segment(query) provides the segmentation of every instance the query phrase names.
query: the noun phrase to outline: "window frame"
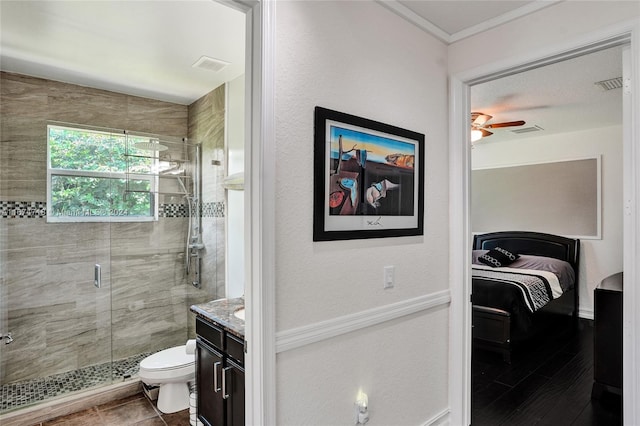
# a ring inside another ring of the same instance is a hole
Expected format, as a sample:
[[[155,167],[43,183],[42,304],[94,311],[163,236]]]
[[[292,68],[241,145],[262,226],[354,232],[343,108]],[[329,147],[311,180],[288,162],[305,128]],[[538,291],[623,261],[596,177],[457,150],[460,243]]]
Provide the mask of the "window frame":
[[[51,167],[51,154],[50,131],[51,127],[72,130],[91,132],[117,134],[117,130],[104,128],[63,123],[49,122],[46,129],[47,162],[46,185],[46,223],[95,223],[116,222],[120,223],[139,222],[150,222],[157,221],[159,216],[159,205],[157,193],[159,182],[158,175],[152,174],[106,171],[93,171],[57,168]],[[120,216],[116,215],[100,216],[83,215],[73,216],[55,216],[51,213],[53,208],[52,195],[52,180],[54,176],[65,176],[120,180],[140,180],[149,182],[152,213],[147,216]],[[157,169],[158,161],[156,157],[150,156],[152,163],[152,169]],[[122,131],[122,135],[125,139],[130,136],[127,132]]]

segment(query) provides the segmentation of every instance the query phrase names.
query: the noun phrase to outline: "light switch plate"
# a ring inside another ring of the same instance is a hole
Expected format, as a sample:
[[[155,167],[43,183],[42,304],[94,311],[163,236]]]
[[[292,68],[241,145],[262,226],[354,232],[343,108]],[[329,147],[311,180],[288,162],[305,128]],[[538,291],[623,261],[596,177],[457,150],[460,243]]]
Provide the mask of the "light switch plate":
[[[384,289],[386,289],[393,288],[395,284],[395,267],[393,266],[385,266],[384,269],[384,278],[383,280],[384,284]]]

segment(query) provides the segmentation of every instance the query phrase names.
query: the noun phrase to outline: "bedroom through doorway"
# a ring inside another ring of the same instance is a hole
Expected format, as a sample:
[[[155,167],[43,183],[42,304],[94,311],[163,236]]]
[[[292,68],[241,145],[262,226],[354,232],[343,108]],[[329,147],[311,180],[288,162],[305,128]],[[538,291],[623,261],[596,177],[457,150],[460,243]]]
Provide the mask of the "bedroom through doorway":
[[[580,252],[576,274],[578,327],[575,333],[553,333],[536,330],[513,345],[510,363],[494,348],[473,344],[471,360],[471,419],[473,425],[521,424],[535,419],[537,424],[568,424],[587,421],[603,424],[622,424],[622,406],[620,397],[610,396],[592,401],[594,289],[605,278],[623,270],[623,103],[622,94],[623,44],[471,86],[470,95],[472,129],[483,136],[472,143],[471,158],[470,214],[471,230],[474,236],[503,231],[522,231],[551,234],[580,241]],[[503,300],[499,303],[520,304],[527,302]],[[474,324],[474,335],[478,334],[481,324]],[[497,297],[489,293],[482,303]],[[474,287],[473,305],[478,298]],[[475,260],[484,253],[474,253]]]

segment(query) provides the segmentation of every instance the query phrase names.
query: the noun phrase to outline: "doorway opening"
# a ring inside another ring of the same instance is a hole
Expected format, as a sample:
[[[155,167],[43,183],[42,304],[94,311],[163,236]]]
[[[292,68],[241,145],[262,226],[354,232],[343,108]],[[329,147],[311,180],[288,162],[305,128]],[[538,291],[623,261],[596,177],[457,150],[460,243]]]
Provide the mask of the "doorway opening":
[[[621,399],[608,397],[591,401],[590,393],[594,375],[593,350],[594,287],[605,278],[623,270],[622,88],[620,83],[605,91],[597,83],[606,80],[622,81],[622,46],[615,46],[470,86],[471,111],[491,116],[484,125],[492,133],[473,143],[471,153],[470,219],[472,236],[483,235],[489,232],[520,231],[547,233],[581,241],[575,284],[579,297],[571,306],[576,306],[580,319],[577,331],[570,320],[561,327],[562,316],[547,329],[540,326],[542,315],[549,315],[541,306],[532,313],[520,307],[520,299],[495,299],[507,297],[503,287],[497,290],[475,276],[485,274],[475,252],[472,285],[474,300],[472,323],[474,334],[471,364],[472,395],[471,400],[472,424],[516,424],[533,416],[542,422],[561,423],[584,422],[586,416],[595,421],[605,417],[608,424],[621,424]],[[497,309],[510,313],[510,363],[506,363],[500,355],[481,348],[481,344],[487,347],[486,337],[479,334],[487,322],[485,309]],[[508,266],[519,271],[547,267],[528,262],[542,257],[531,257],[522,246],[521,259]],[[572,296],[570,283],[562,283],[562,292],[549,299],[557,304]],[[504,401],[520,401],[515,405]],[[569,398],[572,404],[562,404]]]
[[[452,422],[458,424],[471,424],[471,258],[471,227],[470,204],[471,149],[469,137],[471,103],[470,98],[470,87],[478,84],[600,50],[629,43],[628,51],[623,56],[623,79],[627,79],[630,84],[638,84],[637,65],[638,46],[637,37],[638,26],[620,25],[603,32],[586,37],[573,43],[549,49],[509,63],[498,63],[451,76],[450,81],[451,104],[450,149],[450,184],[451,190],[450,215],[451,222],[461,224],[451,229],[450,246],[451,260],[450,275],[452,285],[451,322],[451,346],[450,393]],[[635,147],[638,143],[638,122],[631,112],[638,109],[638,100],[629,96],[623,96],[623,191],[624,205],[623,266],[626,281],[635,282],[637,272],[634,260],[637,256],[636,239],[638,219],[636,170],[640,161]],[[632,288],[627,288],[624,295],[623,346],[623,362],[624,376],[632,378],[624,382],[623,401],[625,421],[633,423],[638,415],[633,403],[637,397],[634,383],[638,380],[637,365],[632,355],[638,343],[629,336],[635,336],[639,325],[632,308],[637,298],[637,292]]]

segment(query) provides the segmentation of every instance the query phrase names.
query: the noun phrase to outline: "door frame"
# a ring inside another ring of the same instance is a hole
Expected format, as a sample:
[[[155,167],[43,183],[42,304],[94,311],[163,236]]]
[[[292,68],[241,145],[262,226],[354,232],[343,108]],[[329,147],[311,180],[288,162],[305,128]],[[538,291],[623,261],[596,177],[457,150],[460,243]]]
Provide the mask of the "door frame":
[[[265,195],[275,193],[275,0],[215,0],[246,13],[245,94],[245,176],[244,189],[245,215],[245,305],[246,309],[245,328],[245,423],[252,425],[276,425],[276,396],[275,375],[276,371],[275,330],[275,203],[274,198]]]
[[[449,99],[450,223],[450,263],[451,306],[450,311],[449,378],[450,424],[471,425],[471,259],[470,190],[471,159],[470,126],[470,86],[616,45],[629,43],[625,94],[623,113],[623,145],[624,243],[623,266],[626,282],[633,284],[625,286],[623,306],[623,373],[626,379],[623,384],[624,425],[640,424],[640,408],[634,403],[640,399],[640,314],[635,307],[640,305],[640,290],[633,286],[639,279],[640,247],[640,144],[640,96],[631,94],[631,88],[640,87],[640,24],[637,19],[615,25],[562,44],[553,44],[542,51],[530,52],[522,57],[490,64],[450,76],[449,85]]]

